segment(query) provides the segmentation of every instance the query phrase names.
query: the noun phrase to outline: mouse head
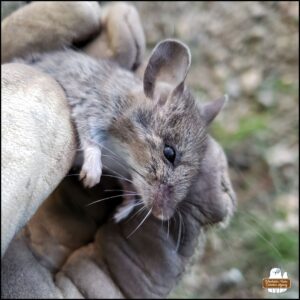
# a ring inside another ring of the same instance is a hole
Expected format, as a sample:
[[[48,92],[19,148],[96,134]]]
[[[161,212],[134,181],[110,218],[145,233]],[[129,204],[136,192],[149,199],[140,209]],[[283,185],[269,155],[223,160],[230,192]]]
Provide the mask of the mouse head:
[[[189,49],[182,43],[176,40],[166,40],[159,43],[153,50],[144,74],[143,82],[144,94],[143,101],[139,101],[139,104],[132,109],[131,113],[123,127],[126,136],[124,148],[128,149],[128,161],[137,172],[131,172],[135,188],[148,208],[152,210],[152,214],[161,219],[168,219],[173,215],[177,205],[186,195],[190,186],[197,175],[206,149],[207,127],[217,115],[225,102],[225,97],[201,106],[195,100],[185,84],[185,80],[191,63],[191,55]]]

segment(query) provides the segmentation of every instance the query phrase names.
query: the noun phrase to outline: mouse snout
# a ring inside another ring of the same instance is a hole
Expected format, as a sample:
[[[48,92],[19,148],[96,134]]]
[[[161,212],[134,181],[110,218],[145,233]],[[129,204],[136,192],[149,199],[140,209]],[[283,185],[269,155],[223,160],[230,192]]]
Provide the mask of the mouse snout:
[[[166,198],[169,197],[170,194],[172,190],[172,186],[167,184],[160,184],[158,188],[158,194],[160,194],[162,198]]]
[[[167,184],[163,184],[159,183],[155,189],[153,197],[153,201],[152,206],[153,204],[152,213],[153,215],[162,220],[167,219],[171,216],[173,212],[173,208],[171,204],[171,196],[173,189],[172,185]]]

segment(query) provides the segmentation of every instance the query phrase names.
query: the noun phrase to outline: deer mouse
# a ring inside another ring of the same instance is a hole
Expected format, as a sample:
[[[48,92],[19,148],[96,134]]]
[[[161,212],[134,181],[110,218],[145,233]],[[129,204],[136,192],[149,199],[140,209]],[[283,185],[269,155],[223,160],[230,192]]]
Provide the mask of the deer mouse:
[[[191,56],[189,48],[179,40],[167,39],[157,44],[151,54],[142,81],[130,71],[123,69],[114,62],[102,59],[97,60],[82,53],[69,49],[33,55],[21,61],[36,67],[49,74],[57,80],[65,91],[71,110],[71,116],[77,130],[83,158],[80,177],[86,187],[92,187],[101,181],[102,167],[114,172],[114,163],[125,166],[121,178],[126,178],[124,191],[130,189],[136,193],[126,194],[124,209],[118,210],[115,220],[119,221],[127,216],[136,199],[134,194],[138,194],[145,207],[157,218],[167,220],[173,216],[177,204],[183,200],[198,172],[205,152],[208,137],[207,128],[222,108],[226,100],[226,96],[200,106],[184,83],[191,63]]]

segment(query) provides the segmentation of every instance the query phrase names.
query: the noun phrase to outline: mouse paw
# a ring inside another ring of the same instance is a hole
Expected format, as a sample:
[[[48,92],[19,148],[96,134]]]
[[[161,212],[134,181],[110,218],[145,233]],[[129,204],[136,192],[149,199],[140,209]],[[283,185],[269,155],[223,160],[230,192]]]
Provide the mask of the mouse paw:
[[[118,223],[129,216],[129,215],[133,210],[135,206],[135,199],[133,199],[133,200],[129,202],[123,203],[119,206],[118,206],[114,215],[113,218],[116,224],[117,223]]]
[[[80,180],[82,180],[85,187],[87,188],[91,188],[100,182],[101,174],[102,176],[102,171],[101,162],[100,162],[93,165],[92,165],[85,163],[82,168],[80,174]]]
[[[116,224],[117,223],[118,223],[124,219],[130,214],[133,209],[133,207],[131,206],[126,207],[122,206],[120,207],[118,207],[113,217],[113,218]]]
[[[84,180],[83,181],[84,186],[90,188],[94,186],[100,182],[100,180],[102,173],[102,172],[101,149],[96,145],[92,143],[86,141],[83,145],[84,150],[83,148],[84,156],[83,165],[80,174],[80,180]]]

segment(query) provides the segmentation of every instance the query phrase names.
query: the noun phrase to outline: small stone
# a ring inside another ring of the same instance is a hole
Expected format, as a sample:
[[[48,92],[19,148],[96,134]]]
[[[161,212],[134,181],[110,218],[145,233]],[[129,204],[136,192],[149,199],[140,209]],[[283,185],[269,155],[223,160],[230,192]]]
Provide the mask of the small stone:
[[[260,3],[253,2],[252,5],[249,5],[250,13],[252,17],[256,19],[260,19],[266,16],[267,14],[267,12],[264,6]]]
[[[297,155],[295,149],[290,149],[287,145],[277,144],[268,150],[266,154],[266,159],[269,165],[275,167],[282,167],[282,166],[296,163]]]
[[[276,100],[276,99],[272,90],[262,90],[258,92],[257,101],[262,105],[267,108],[271,107],[275,104]]]
[[[216,60],[221,62],[226,60],[228,56],[228,51],[225,51],[227,50],[221,47],[219,48],[213,50],[215,51],[211,51],[211,52]]]
[[[234,57],[236,58],[232,58],[231,63],[231,67],[236,71],[240,71],[244,69],[247,65],[247,61],[246,63],[245,60],[240,57]]]
[[[284,211],[288,213],[298,211],[299,205],[299,199],[298,195],[294,194],[282,194],[275,199],[276,208],[277,208]]]
[[[298,21],[299,19],[299,2],[297,1],[281,1],[283,2],[279,2],[279,6],[282,11],[288,16],[293,18],[294,20]]]
[[[241,88],[239,80],[235,78],[230,78],[226,83],[226,93],[227,93],[233,98],[238,98],[241,94]]]
[[[225,65],[221,64],[220,65],[216,65],[214,68],[214,72],[217,78],[223,80],[227,78],[229,74],[228,69]]]
[[[248,39],[249,37],[252,40],[258,40],[263,39],[266,35],[267,33],[265,28],[261,26],[255,26],[249,33]]]
[[[260,70],[256,69],[251,69],[246,72],[242,74],[241,79],[241,84],[244,91],[249,94],[254,92],[259,86],[261,84],[262,78],[262,74]]]
[[[245,279],[240,270],[236,268],[233,268],[228,271],[222,274],[221,275],[218,279],[216,284],[216,288],[219,292],[223,293],[228,290],[238,286],[244,283]]]
[[[290,228],[296,230],[299,228],[299,217],[296,213],[294,214],[290,214],[287,219],[287,223],[289,227]]]
[[[285,232],[291,230],[297,230],[299,226],[299,219],[297,213],[291,213],[287,216],[286,220],[281,220],[277,221],[273,224],[273,228],[278,232]]]

